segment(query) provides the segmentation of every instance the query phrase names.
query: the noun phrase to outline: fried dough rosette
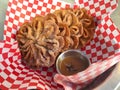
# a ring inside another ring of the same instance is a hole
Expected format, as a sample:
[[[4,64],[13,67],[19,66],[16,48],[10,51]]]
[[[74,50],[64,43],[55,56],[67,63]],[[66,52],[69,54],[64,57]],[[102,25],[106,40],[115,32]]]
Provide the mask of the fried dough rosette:
[[[87,10],[83,8],[81,10],[80,8],[76,9],[69,8],[67,9],[61,10],[57,10],[52,13],[48,13],[47,15],[43,16],[37,16],[34,18],[33,18],[31,22],[26,22],[22,24],[18,32],[17,33],[16,38],[18,42],[22,58],[22,61],[26,63],[29,67],[36,69],[38,69],[41,67],[48,67],[52,66],[55,62],[57,56],[62,52],[69,49],[75,49],[83,47],[92,40],[95,30],[95,26],[93,18],[90,14],[88,14]]]
[[[58,55],[61,50],[60,47],[61,47],[60,45],[61,41],[60,41],[62,37],[56,35],[59,33],[59,32],[57,24],[55,23],[51,20],[44,21],[44,24],[43,22],[43,18],[40,17],[42,16],[36,17],[35,17],[31,23],[25,23],[21,26],[19,31],[17,33],[17,39],[20,49],[22,57],[23,62],[24,62],[29,66],[36,69],[41,67],[42,66],[49,67],[53,65],[55,61],[56,56]]]
[[[78,23],[81,23],[83,25],[80,27],[83,27],[82,31],[83,33],[81,37],[79,39],[79,47],[83,47],[92,40],[92,39],[94,35],[95,29],[95,25],[93,17],[89,14],[88,13],[86,9],[82,8],[83,9],[78,8],[78,9],[73,10],[74,13],[78,19]]]
[[[57,21],[60,23],[64,23],[65,24],[69,27],[78,23],[78,20],[74,13],[69,10],[57,10],[53,13],[57,16]]]

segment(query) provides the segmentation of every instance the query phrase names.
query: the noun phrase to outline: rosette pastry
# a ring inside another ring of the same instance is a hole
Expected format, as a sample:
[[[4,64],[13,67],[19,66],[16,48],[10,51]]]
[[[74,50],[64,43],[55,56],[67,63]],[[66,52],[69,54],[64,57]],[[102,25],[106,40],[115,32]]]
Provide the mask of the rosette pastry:
[[[95,23],[93,17],[88,13],[86,9],[82,8],[83,9],[77,8],[79,9],[74,9],[73,12],[77,18],[78,19],[79,29],[80,27],[79,31],[82,33],[80,33],[79,42],[79,47],[83,47],[92,40],[94,35],[95,29]]]
[[[94,35],[95,27],[94,21],[92,16],[88,14],[86,10],[78,8],[79,9],[72,9],[56,10],[55,12],[51,13],[49,13],[45,16],[37,16],[34,18],[33,18],[31,22],[27,22],[23,23],[17,33],[16,38],[18,42],[21,54],[22,60],[25,63],[30,67],[35,69],[39,69],[41,67],[48,67],[52,66],[55,62],[57,56],[62,52],[69,49],[76,49],[82,47],[83,47],[92,39]]]
[[[41,67],[42,66],[49,67],[53,65],[55,61],[56,56],[58,55],[61,50],[61,48],[59,47],[61,47],[60,43],[62,43],[61,39],[63,38],[59,36],[57,36],[59,32],[57,24],[50,20],[44,21],[44,18],[42,16],[38,16],[34,18],[31,23],[29,23],[27,22],[22,25],[17,33],[17,40],[20,48],[22,59],[22,61],[26,63],[29,66],[36,69]]]

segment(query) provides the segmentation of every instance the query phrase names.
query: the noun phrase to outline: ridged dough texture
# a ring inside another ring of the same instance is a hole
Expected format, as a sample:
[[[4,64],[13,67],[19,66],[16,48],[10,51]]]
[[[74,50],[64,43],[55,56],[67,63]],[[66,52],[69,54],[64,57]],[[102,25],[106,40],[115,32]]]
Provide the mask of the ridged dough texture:
[[[21,25],[20,28],[17,33],[16,38],[17,39],[21,54],[22,58],[22,61],[28,65],[30,67],[34,69],[38,69],[41,67],[49,67],[53,65],[58,55],[62,52],[69,49],[78,49],[85,46],[86,44],[90,42],[94,35],[95,29],[95,24],[93,18],[90,14],[88,14],[87,10],[83,8],[73,9],[70,8],[68,9],[57,10],[52,13],[48,13],[48,14],[44,16],[40,15],[33,18],[30,22],[26,22]]]

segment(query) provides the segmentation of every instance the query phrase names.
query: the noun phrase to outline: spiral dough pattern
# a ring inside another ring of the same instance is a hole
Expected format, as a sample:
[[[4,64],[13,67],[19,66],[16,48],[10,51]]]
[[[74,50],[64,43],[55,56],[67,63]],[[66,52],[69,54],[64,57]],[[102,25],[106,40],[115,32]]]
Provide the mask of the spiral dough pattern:
[[[88,14],[87,10],[83,8],[74,9],[68,8],[70,9],[57,10],[52,13],[47,14],[46,16],[42,16],[40,15],[33,18],[31,22],[27,22],[23,23],[17,33],[16,38],[17,39],[21,54],[22,57],[22,61],[28,65],[30,67],[34,69],[38,69],[41,67],[48,67],[52,66],[55,62],[57,56],[62,52],[69,49],[77,49],[83,47],[88,43],[90,42],[94,35],[95,29],[95,24],[92,16]]]

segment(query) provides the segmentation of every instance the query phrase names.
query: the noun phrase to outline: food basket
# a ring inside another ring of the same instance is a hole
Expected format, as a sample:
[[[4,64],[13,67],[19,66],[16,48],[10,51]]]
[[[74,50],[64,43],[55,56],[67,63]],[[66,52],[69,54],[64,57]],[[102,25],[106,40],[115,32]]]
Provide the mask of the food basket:
[[[96,77],[101,74],[114,65],[118,62],[120,61],[120,33],[117,27],[115,26],[110,17],[110,14],[116,9],[118,1],[116,0],[75,0],[74,3],[67,3],[63,1],[57,0],[9,0],[8,6],[6,14],[6,18],[4,26],[4,40],[0,42],[0,89],[5,90],[9,89],[14,90],[18,89],[19,90],[33,89],[44,90],[77,90],[82,88],[89,83]],[[31,19],[37,15],[44,15],[55,10],[63,8],[70,8],[68,7],[74,8],[83,7],[87,9],[94,18],[94,20],[96,24],[95,34],[93,40],[89,43],[83,48],[78,49],[83,53],[90,59],[91,63],[92,63],[90,67],[84,71],[81,72],[71,76],[65,76],[57,74],[55,65],[49,68],[44,67],[39,69],[40,70],[35,70],[31,69],[21,62],[21,56],[16,39],[16,33],[18,29],[19,31],[20,25],[26,21],[30,21]]]

